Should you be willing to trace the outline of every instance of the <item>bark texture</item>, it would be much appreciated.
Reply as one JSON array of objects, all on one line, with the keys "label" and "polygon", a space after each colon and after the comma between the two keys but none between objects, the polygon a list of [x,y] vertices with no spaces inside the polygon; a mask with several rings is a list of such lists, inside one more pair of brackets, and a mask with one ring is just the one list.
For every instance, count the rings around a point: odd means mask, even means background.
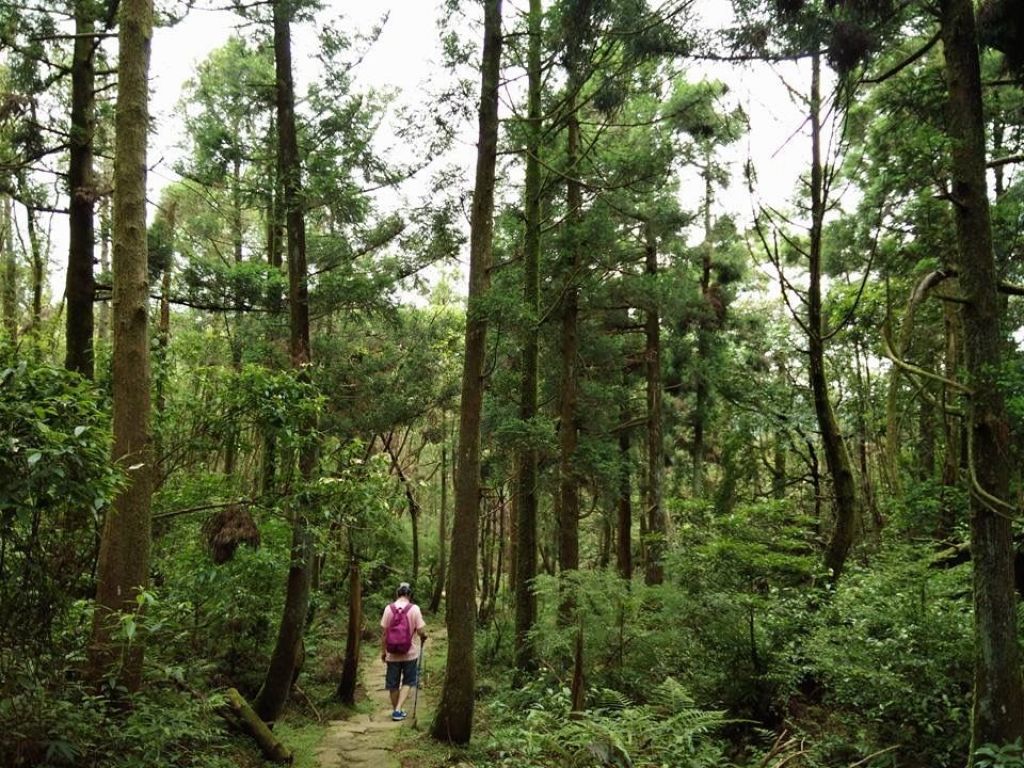
[{"label": "bark texture", "polygon": [[347,632],[342,674],[338,689],[338,696],[343,703],[354,707],[356,690],[358,683],[358,664],[360,656],[362,621],[361,579],[359,562],[352,553],[349,569],[349,604]]},{"label": "bark texture", "polygon": [[986,155],[977,33],[973,4],[968,0],[941,0],[940,5],[946,77],[949,95],[948,130],[952,143],[952,197],[955,213],[960,273],[964,343],[968,381],[973,393],[969,401],[968,471],[971,488],[971,553],[974,583],[975,669],[971,751],[985,743],[1006,744],[1024,736],[1024,711],[1017,631],[1016,597],[1014,591],[1011,509],[1006,502],[1009,496],[1010,461],[1008,416],[998,380],[1002,362],[1001,316],[985,172]]},{"label": "bark texture", "polygon": [[[286,241],[289,279],[290,347],[292,365],[302,373],[311,364],[304,212],[302,202],[301,173],[294,109],[295,100],[291,58],[290,15],[291,4],[285,0],[275,0],[273,7],[279,166],[282,180],[287,234]],[[254,708],[265,721],[275,721],[282,712],[297,671],[309,602],[313,565],[313,547],[303,509],[295,507],[292,511],[292,541],[284,607],[276,643],[263,684],[253,703]],[[307,438],[299,452],[299,470],[304,481],[311,481],[315,471],[318,453],[311,437],[316,425],[306,424],[302,426]]]},{"label": "bark texture", "polygon": [[137,690],[141,682],[143,652],[141,644],[117,640],[117,612],[137,610],[136,596],[148,583],[150,554],[152,471],[150,435],[150,371],[147,304],[148,290],[146,218],[146,159],[148,120],[148,76],[153,15],[152,0],[122,0],[119,31],[119,66],[114,173],[115,185],[113,227],[113,358],[112,362],[114,461],[124,468],[127,479],[104,522],[98,564],[96,606],[88,655],[88,673],[96,681],[113,676],[129,691]]},{"label": "bark texture", "polygon": [[[541,0],[530,0],[529,14],[528,81],[528,135],[526,151],[524,265],[524,306],[528,319],[523,342],[520,405],[520,417],[525,424],[530,424],[538,411],[539,349],[539,271],[541,215],[541,182],[539,157],[541,138]],[[519,672],[527,672],[535,667],[536,659],[529,635],[536,621],[536,600],[533,590],[533,581],[537,572],[538,452],[532,441],[518,453],[518,490],[516,502],[515,611],[515,653],[516,667]]]},{"label": "bark texture", "polygon": [[95,117],[95,84],[94,55],[96,40],[91,36],[94,31],[93,3],[88,0],[76,0],[74,9],[76,34],[71,70],[71,119],[68,178],[70,191],[69,210],[69,250],[66,283],[66,350],[65,367],[92,379],[94,371],[93,337],[94,325],[94,219],[93,140]]},{"label": "bark texture", "polygon": [[494,193],[498,130],[498,96],[501,47],[501,0],[485,0],[484,40],[481,71],[481,87],[476,175],[471,216],[469,290],[462,391],[450,575],[451,581],[446,615],[449,641],[444,685],[430,733],[435,739],[452,743],[466,744],[471,737],[475,696],[475,670],[474,647],[476,616],[477,551],[480,493],[480,424],[484,386],[487,322],[481,306],[489,288],[489,269],[492,255]]},{"label": "bark texture", "polygon": [[234,714],[234,720],[256,741],[267,760],[279,764],[290,764],[293,760],[293,754],[272,732],[235,688],[228,688],[227,693],[227,699],[230,709]]}]

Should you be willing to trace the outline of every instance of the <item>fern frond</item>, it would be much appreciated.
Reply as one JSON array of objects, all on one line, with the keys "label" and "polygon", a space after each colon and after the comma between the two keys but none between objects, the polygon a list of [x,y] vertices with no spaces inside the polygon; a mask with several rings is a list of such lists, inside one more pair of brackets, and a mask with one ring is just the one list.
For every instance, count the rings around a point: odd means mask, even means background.
[{"label": "fern frond", "polygon": [[591,704],[590,708],[594,710],[611,712],[616,711],[621,711],[629,707],[635,706],[635,703],[623,692],[608,688],[600,688],[593,691],[589,694]]}]

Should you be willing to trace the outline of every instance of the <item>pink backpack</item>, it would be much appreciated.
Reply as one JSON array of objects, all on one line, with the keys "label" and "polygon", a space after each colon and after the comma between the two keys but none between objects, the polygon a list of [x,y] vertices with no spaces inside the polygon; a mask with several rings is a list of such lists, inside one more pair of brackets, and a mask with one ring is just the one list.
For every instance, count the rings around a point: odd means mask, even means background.
[{"label": "pink backpack", "polygon": [[408,614],[412,606],[411,602],[403,608],[394,603],[389,606],[391,613],[391,619],[386,631],[385,643],[387,652],[395,654],[405,654],[409,652],[412,646],[412,634]]}]

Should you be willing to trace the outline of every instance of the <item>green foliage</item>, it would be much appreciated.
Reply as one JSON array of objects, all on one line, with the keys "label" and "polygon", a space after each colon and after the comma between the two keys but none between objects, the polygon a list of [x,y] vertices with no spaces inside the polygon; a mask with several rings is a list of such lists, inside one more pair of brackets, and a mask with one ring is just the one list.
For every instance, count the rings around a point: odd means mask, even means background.
[{"label": "green foliage", "polygon": [[838,732],[857,736],[850,741],[863,753],[897,744],[906,745],[896,752],[897,764],[909,766],[951,765],[967,752],[973,651],[971,613],[967,599],[970,585],[969,568],[932,569],[930,552],[904,547],[889,552],[868,570],[854,569],[846,577],[830,603],[824,604],[819,626],[809,638],[806,651],[813,664],[813,678],[822,688],[822,708]]},{"label": "green foliage", "polygon": [[93,538],[101,515],[110,503],[117,488],[119,473],[110,463],[110,425],[97,391],[90,383],[63,370],[4,355],[0,358],[0,553],[0,669],[9,650],[44,639],[68,605],[70,593],[83,589]]},{"label": "green foliage", "polygon": [[670,677],[652,690],[652,703],[644,705],[626,704],[620,698],[617,705],[597,707],[582,713],[569,713],[570,695],[568,689],[534,684],[496,698],[488,708],[487,715],[494,720],[483,748],[490,759],[487,765],[523,768],[541,768],[555,764],[573,767],[598,766],[613,768],[657,768],[668,765],[690,768],[729,765],[711,736],[725,724],[724,713],[696,708],[680,684]]},{"label": "green foliage", "polygon": [[1020,737],[1011,743],[1003,745],[986,744],[975,750],[973,764],[975,768],[1024,768],[1024,750]]},{"label": "green foliage", "polygon": [[240,547],[229,561],[216,566],[211,558],[199,522],[190,522],[176,525],[154,543],[154,563],[163,583],[162,598],[150,611],[147,620],[160,627],[162,651],[171,659],[197,659],[204,675],[216,684],[233,685],[250,694],[258,684],[263,660],[269,653],[283,597],[280,585],[284,582],[290,537],[290,526],[280,516],[267,516],[260,526],[261,542],[259,549]]},{"label": "green foliage", "polygon": [[[81,765],[101,765],[113,768],[183,768],[188,765],[209,768],[227,768],[235,764],[227,755],[230,744],[216,711],[224,702],[219,694],[197,699],[169,680],[150,675],[145,693],[132,697],[128,707],[112,707],[106,697],[94,694],[78,682],[60,682],[28,664],[18,664],[4,684],[0,704],[0,725],[5,736],[0,741],[0,764],[13,767],[68,768]],[[71,670],[59,669],[64,673],[71,679]]]},{"label": "green foliage", "polygon": [[802,648],[802,636],[813,622],[813,611],[820,594],[815,582],[822,576],[814,539],[814,522],[797,511],[791,504],[774,502],[739,506],[729,515],[716,514],[701,505],[683,506],[676,512],[680,523],[679,539],[668,557],[669,571],[677,581],[685,621],[683,653],[688,660],[686,684],[703,700],[722,702],[734,716],[762,722],[775,722],[783,717],[787,700],[800,683],[807,660]]}]

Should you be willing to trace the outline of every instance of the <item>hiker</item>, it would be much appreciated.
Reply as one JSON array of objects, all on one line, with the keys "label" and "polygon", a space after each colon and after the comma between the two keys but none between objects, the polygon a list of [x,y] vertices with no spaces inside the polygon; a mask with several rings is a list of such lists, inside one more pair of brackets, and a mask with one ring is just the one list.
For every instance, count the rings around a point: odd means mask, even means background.
[{"label": "hiker", "polygon": [[[419,607],[411,601],[412,591],[408,582],[402,582],[397,588],[395,601],[385,608],[381,621],[381,659],[387,664],[385,686],[389,693],[392,709],[392,721],[404,720],[407,716],[403,706],[410,691],[418,683],[418,660],[427,636],[424,620]],[[420,638],[420,647],[416,648],[412,639],[418,634]]]}]

